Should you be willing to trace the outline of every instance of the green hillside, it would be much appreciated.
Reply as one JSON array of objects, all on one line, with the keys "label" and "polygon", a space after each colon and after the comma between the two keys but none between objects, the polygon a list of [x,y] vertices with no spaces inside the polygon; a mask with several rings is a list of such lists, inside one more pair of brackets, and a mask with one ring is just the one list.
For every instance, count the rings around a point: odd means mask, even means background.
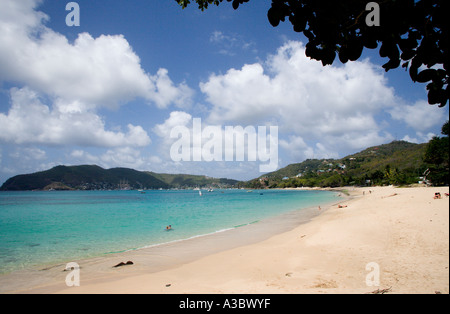
[{"label": "green hillside", "polygon": [[301,163],[293,164],[274,172],[265,175],[246,183],[247,187],[257,188],[276,187],[293,187],[306,186],[333,187],[351,185],[406,184],[417,183],[420,177],[427,168],[423,160],[427,144],[414,144],[403,141],[394,141],[392,143],[369,148],[361,152],[337,160],[333,159],[307,160]]},{"label": "green hillside", "polygon": [[0,189],[5,191],[26,190],[68,190],[72,189],[85,190],[124,189],[143,189],[208,187],[219,188],[237,187],[260,188],[277,188],[306,186],[331,187],[350,185],[378,185],[393,184],[397,185],[417,183],[422,175],[430,166],[423,161],[428,144],[414,144],[403,141],[395,141],[389,144],[372,147],[355,154],[339,159],[307,160],[303,162],[289,165],[279,170],[246,182],[240,182],[235,180],[211,178],[205,176],[181,174],[161,174],[150,172],[143,172],[124,168],[104,169],[96,165],[72,166],[59,166],[49,170],[32,174],[15,176],[6,181]]},{"label": "green hillside", "polygon": [[47,190],[51,189],[60,190],[69,190],[74,189],[78,190],[139,189],[162,189],[174,188],[203,187],[207,186],[216,187],[226,187],[233,186],[239,181],[224,179],[215,179],[202,176],[176,175],[171,175],[159,174],[148,172],[143,172],[125,168],[115,168],[107,170],[95,165],[85,165],[81,166],[58,166],[46,171],[31,174],[15,176],[6,181],[0,189],[4,191],[39,190]]},{"label": "green hillside", "polygon": [[213,178],[205,176],[196,175],[178,174],[161,174],[149,172],[149,174],[168,184],[173,188],[206,187],[217,187],[215,188],[235,186],[239,181],[234,180],[230,179],[220,178]]}]

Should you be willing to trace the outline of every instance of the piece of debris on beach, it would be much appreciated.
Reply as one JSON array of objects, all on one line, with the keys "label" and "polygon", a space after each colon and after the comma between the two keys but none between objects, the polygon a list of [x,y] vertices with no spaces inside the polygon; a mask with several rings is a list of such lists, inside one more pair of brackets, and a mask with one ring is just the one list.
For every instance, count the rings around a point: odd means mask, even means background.
[{"label": "piece of debris on beach", "polygon": [[378,289],[374,291],[370,292],[370,294],[385,294],[389,292],[391,292],[392,288],[393,287],[388,287],[390,288],[382,289]]},{"label": "piece of debris on beach", "polygon": [[114,266],[113,267],[115,268],[124,266],[128,265],[132,265],[135,264],[131,261],[127,261],[126,263],[122,262],[121,262],[118,264]]}]

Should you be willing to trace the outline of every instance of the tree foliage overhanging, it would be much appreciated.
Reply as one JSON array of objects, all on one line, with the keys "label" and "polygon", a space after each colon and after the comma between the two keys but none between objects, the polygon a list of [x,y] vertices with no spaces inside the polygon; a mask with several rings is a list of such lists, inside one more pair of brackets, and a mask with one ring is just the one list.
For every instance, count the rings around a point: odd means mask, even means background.
[{"label": "tree foliage overhanging", "polygon": [[436,136],[428,143],[424,158],[424,161],[429,164],[428,171],[429,169],[428,178],[433,184],[438,185],[449,185],[449,150],[450,146],[449,141],[449,121],[447,121],[442,128],[442,137]]},{"label": "tree foliage overhanging", "polygon": [[[449,4],[449,0],[382,0],[375,2],[379,7],[379,27],[370,22],[375,15],[375,9],[368,7],[369,0],[272,0],[272,4],[268,12],[268,19],[271,25],[275,27],[287,20],[292,24],[295,32],[303,33],[307,37],[306,56],[321,61],[324,66],[333,64],[337,56],[342,63],[358,60],[361,56],[364,48],[371,49],[379,48],[379,55],[390,60],[382,67],[387,71],[397,68],[401,66],[408,72],[413,82],[427,83],[428,97],[429,104],[444,107],[448,103],[449,97],[448,81],[449,77],[449,37],[447,16]],[[202,11],[207,9],[209,4],[218,5],[224,0],[194,0]],[[242,4],[250,0],[228,0],[236,10]],[[175,0],[184,8],[190,4],[190,0]]]}]

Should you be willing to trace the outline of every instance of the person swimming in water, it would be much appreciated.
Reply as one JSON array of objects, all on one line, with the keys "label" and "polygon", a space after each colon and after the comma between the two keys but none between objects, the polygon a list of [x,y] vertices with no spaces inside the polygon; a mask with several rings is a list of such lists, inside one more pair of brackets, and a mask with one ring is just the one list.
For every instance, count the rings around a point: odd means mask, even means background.
[{"label": "person swimming in water", "polygon": [[170,225],[166,227],[166,230],[172,230],[172,226]]}]

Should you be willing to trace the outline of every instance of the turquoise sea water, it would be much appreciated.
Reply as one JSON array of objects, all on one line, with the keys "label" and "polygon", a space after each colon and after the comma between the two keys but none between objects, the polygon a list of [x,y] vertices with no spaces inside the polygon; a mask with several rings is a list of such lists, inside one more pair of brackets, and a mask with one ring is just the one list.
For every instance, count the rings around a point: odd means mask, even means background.
[{"label": "turquoise sea water", "polygon": [[[188,190],[180,191],[146,191],[145,195],[137,191],[81,191],[59,192],[0,192],[0,273],[4,273],[37,266],[72,261],[83,258],[100,256],[194,237],[239,227],[288,212],[331,202],[336,198],[336,194],[331,192],[274,190],[249,192],[245,190],[217,190],[213,192],[202,191],[202,197],[198,191]],[[174,228],[170,231],[164,230],[169,223]]]}]

